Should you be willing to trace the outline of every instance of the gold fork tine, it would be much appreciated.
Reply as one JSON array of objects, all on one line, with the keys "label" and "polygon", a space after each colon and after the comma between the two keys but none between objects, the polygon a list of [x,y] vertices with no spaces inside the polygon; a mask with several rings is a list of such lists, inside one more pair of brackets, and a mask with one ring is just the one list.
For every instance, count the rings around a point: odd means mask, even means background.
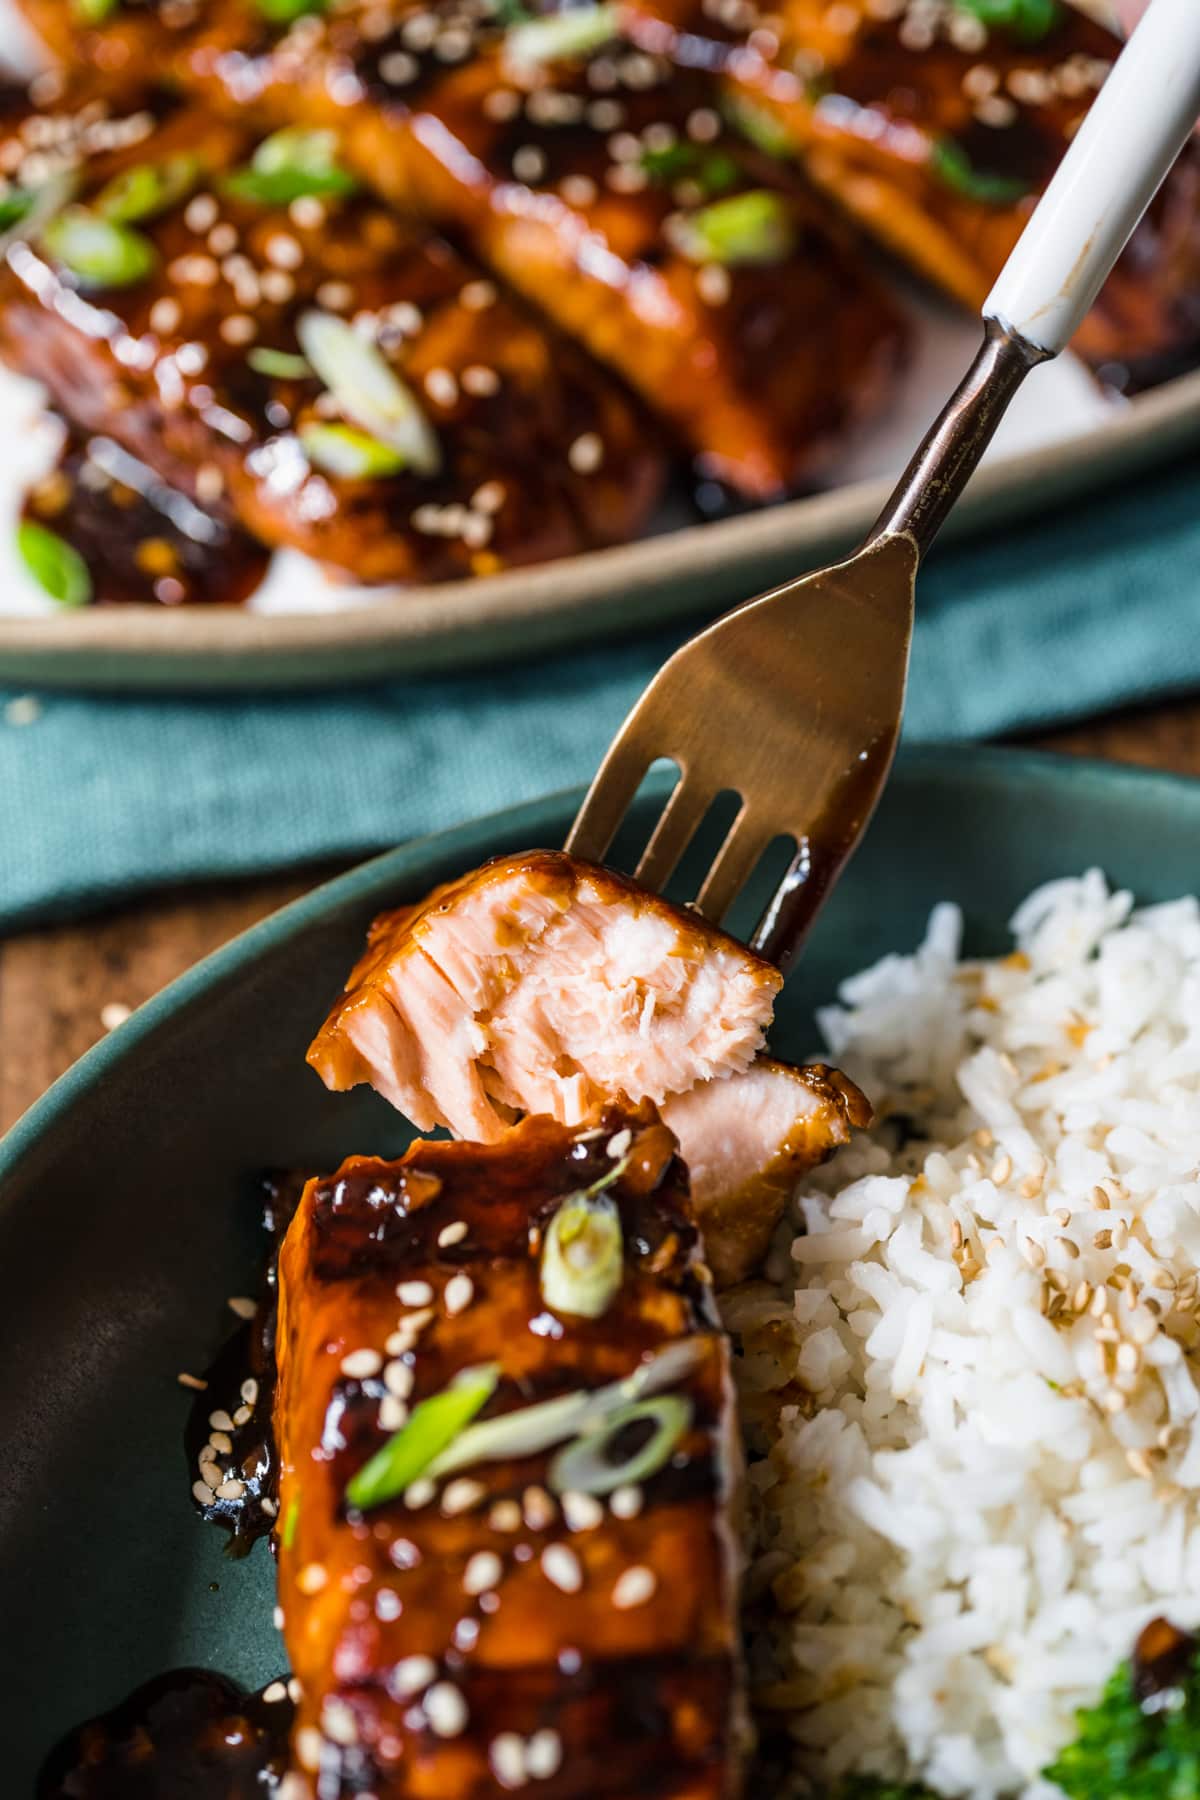
[{"label": "gold fork tine", "polygon": [[711,803],[711,795],[698,781],[683,772],[655,826],[650,839],[635,871],[635,878],[645,886],[659,890],[669,879]]},{"label": "gold fork tine", "polygon": [[714,923],[720,924],[753,873],[764,851],[778,833],[764,824],[744,805],[716,854],[696,899],[697,909]]}]

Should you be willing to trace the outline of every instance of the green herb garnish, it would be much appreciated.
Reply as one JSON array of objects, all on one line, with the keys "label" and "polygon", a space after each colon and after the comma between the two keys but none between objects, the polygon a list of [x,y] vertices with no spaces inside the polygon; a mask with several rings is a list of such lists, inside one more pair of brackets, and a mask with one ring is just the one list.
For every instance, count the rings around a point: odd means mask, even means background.
[{"label": "green herb garnish", "polygon": [[562,60],[583,59],[610,42],[619,32],[619,14],[616,4],[597,4],[574,7],[560,13],[534,18],[511,27],[505,38],[504,57],[513,64],[539,65]]},{"label": "green herb garnish", "polygon": [[791,139],[785,127],[773,112],[761,104],[742,95],[729,94],[723,99],[722,106],[727,120],[739,134],[761,151],[776,158],[787,159],[794,155]]},{"label": "green herb garnish", "polygon": [[121,0],[72,0],[72,10],[76,19],[85,24],[95,26],[103,23],[117,11]]},{"label": "green herb garnish", "polygon": [[1059,0],[954,0],[957,7],[982,22],[985,26],[1002,30],[1024,43],[1035,43],[1047,36],[1063,19],[1063,9]]},{"label": "green herb garnish", "polygon": [[1096,1800],[1099,1795],[1121,1800],[1196,1800],[1200,1795],[1200,1653],[1194,1650],[1175,1684],[1153,1695],[1153,1705],[1144,1704],[1135,1691],[1131,1664],[1123,1663],[1111,1677],[1096,1705],[1076,1712],[1077,1737],[1044,1772],[1045,1779],[1056,1784],[1072,1800]]},{"label": "green herb garnish", "polygon": [[127,224],[151,218],[165,211],[189,195],[194,189],[200,177],[201,165],[199,159],[189,153],[179,153],[157,163],[145,162],[134,165],[117,175],[102,188],[91,203],[91,210],[103,218],[118,224]]},{"label": "green herb garnish", "polygon": [[682,253],[696,263],[717,263],[729,266],[776,264],[792,253],[795,237],[791,212],[785,197],[767,189],[754,189],[716,202],[679,220],[675,241]]},{"label": "green herb garnish", "polygon": [[436,475],[442,463],[439,439],[416,396],[392,366],[376,342],[336,315],[315,309],[301,315],[296,328],[300,348],[336,402],[343,417],[357,427],[359,432],[400,458],[394,467],[406,467],[421,475]]},{"label": "green herb garnish", "polygon": [[338,134],[328,129],[285,128],[259,143],[248,166],[232,172],[223,183],[225,191],[240,199],[263,205],[282,206],[302,197],[339,197],[354,193],[358,186],[356,179],[338,163]]},{"label": "green herb garnish", "polygon": [[283,1547],[288,1550],[292,1549],[295,1542],[300,1511],[300,1499],[298,1495],[292,1497],[283,1524],[281,1538]]},{"label": "green herb garnish", "polygon": [[76,549],[56,533],[35,521],[23,520],[16,527],[16,547],[25,566],[44,591],[61,606],[75,608],[86,605],[93,596],[92,578],[86,562]]},{"label": "green herb garnish", "polygon": [[[664,1466],[691,1424],[693,1410],[691,1401],[682,1395],[667,1394],[611,1410],[599,1430],[583,1433],[556,1456],[548,1472],[548,1484],[554,1492],[580,1491],[602,1497],[622,1485],[642,1483]],[[651,1436],[633,1452],[621,1458],[618,1441],[623,1433],[640,1424],[652,1425]]]},{"label": "green herb garnish", "polygon": [[1031,191],[1031,183],[1026,179],[978,170],[962,146],[952,138],[940,138],[932,145],[929,160],[930,168],[948,187],[969,198],[985,204],[999,207],[1013,204]]},{"label": "green herb garnish", "polygon": [[405,1425],[351,1478],[344,1493],[349,1506],[366,1511],[396,1497],[416,1481],[472,1420],[494,1393],[499,1379],[499,1364],[492,1363],[462,1370],[446,1388],[416,1405]]},{"label": "green herb garnish", "polygon": [[83,287],[100,289],[129,286],[147,277],[156,266],[157,258],[153,245],[142,235],[129,227],[101,217],[83,207],[72,207],[51,220],[44,231],[42,241],[48,253],[78,278]]},{"label": "green herb garnish", "polygon": [[680,142],[661,150],[646,150],[641,157],[641,166],[653,182],[665,185],[684,180],[693,180],[705,194],[715,197],[726,192],[737,184],[741,173],[740,166],[734,157],[722,150],[704,150],[700,145]]},{"label": "green herb garnish", "polygon": [[586,1189],[566,1196],[553,1216],[546,1231],[540,1266],[540,1289],[545,1302],[556,1311],[592,1318],[603,1315],[621,1286],[624,1273],[624,1245],[620,1214],[607,1192],[628,1166],[627,1154]]},{"label": "green herb garnish", "polygon": [[314,423],[302,427],[298,436],[309,462],[323,472],[342,479],[378,479],[401,473],[405,467],[405,459],[389,446],[366,433],[348,425],[333,423]]},{"label": "green herb garnish", "polygon": [[325,9],[325,0],[255,0],[256,7],[261,16],[271,23],[279,25],[290,25],[303,16],[314,13],[322,13]]},{"label": "green herb garnish", "polygon": [[20,223],[29,213],[36,197],[35,190],[17,189],[9,190],[0,197],[0,232],[8,231]]},{"label": "green herb garnish", "polygon": [[248,352],[246,359],[248,366],[256,372],[275,379],[294,380],[305,379],[313,374],[312,367],[303,355],[267,347],[255,347]]}]

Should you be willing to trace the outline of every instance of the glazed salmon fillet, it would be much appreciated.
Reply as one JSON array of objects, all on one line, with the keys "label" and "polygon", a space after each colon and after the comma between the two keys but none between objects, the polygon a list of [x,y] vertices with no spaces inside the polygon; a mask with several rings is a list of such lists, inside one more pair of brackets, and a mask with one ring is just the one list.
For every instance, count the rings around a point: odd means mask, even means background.
[{"label": "glazed salmon fillet", "polygon": [[579,1124],[598,1103],[619,1096],[660,1105],[693,1172],[693,1194],[712,1266],[722,1284],[741,1278],[761,1256],[798,1174],[820,1162],[870,1117],[867,1102],[847,1078],[825,1068],[793,1069],[761,1054],[782,976],[731,937],[610,871],[549,850],[501,859],[436,891],[421,905],[382,915],[371,927],[368,946],[307,1057],[327,1086],[339,1090],[367,1081],[423,1131],[439,1124],[464,1137],[494,1142],[523,1113]]},{"label": "glazed salmon fillet", "polygon": [[[1006,25],[1002,8],[951,4],[909,5],[906,0],[794,0],[761,8],[757,0],[623,0],[624,27],[649,51],[719,76],[726,89],[726,107],[747,133],[773,156],[798,156],[810,180],[870,234],[937,286],[974,310],[981,305],[1120,48],[1118,37],[1064,0],[1013,7]],[[1200,151],[1186,149],[1076,336],[1075,348],[1095,364],[1124,365],[1143,375],[1166,372],[1200,344]]]},{"label": "glazed salmon fillet", "polygon": [[[607,1107],[582,1130],[531,1119],[490,1144],[416,1142],[398,1163],[357,1157],[307,1186],[280,1253],[275,1428],[280,1458],[279,1594],[285,1641],[300,1691],[292,1751],[301,1792],[395,1800],[485,1797],[529,1784],[552,1800],[661,1794],[675,1800],[730,1800],[739,1790],[742,1718],[731,1501],[737,1466],[728,1359],[673,1138],[650,1109]],[[587,1192],[604,1213],[610,1237],[603,1308],[577,1315],[546,1272],[556,1223]],[[431,1419],[474,1384],[474,1409],[422,1464],[411,1446],[430,1444]]]},{"label": "glazed salmon fillet", "polygon": [[524,57],[519,26],[508,32],[475,0],[444,0],[432,7],[361,0],[323,16],[308,13],[283,32],[248,5],[225,0],[198,28],[195,18],[178,28],[166,56],[175,80],[219,107],[288,125],[336,130],[349,166],[395,205],[455,234],[512,287],[640,392],[697,461],[698,473],[752,498],[767,499],[812,483],[891,395],[908,334],[902,315],[844,233],[826,223],[794,171],[768,161],[723,126],[711,82],[613,38],[571,55]]},{"label": "glazed salmon fillet", "polygon": [[[115,112],[101,100],[87,103],[71,173],[76,200],[44,228],[10,244],[0,283],[0,350],[13,366],[45,383],[56,405],[82,433],[104,433],[190,498],[272,546],[291,546],[363,582],[430,580],[479,573],[621,541],[639,530],[659,495],[666,464],[651,427],[618,385],[571,344],[560,340],[443,241],[354,190],[327,138],[263,139],[237,120],[156,98]],[[43,140],[22,122],[0,149],[18,189]],[[62,114],[64,131],[81,115]]]}]

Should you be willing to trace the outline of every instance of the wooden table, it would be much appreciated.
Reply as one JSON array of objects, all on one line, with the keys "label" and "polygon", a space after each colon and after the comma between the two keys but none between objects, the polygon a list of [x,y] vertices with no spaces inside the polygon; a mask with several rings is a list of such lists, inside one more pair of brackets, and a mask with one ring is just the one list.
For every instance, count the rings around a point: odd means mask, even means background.
[{"label": "wooden table", "polygon": [[[338,869],[326,866],[281,878],[194,888],[155,897],[79,924],[23,934],[0,944],[0,1131],[6,1129],[69,1065],[103,1035],[125,1008],[134,1008],[208,952]],[[1041,747],[1200,775],[1200,699],[1076,726],[1033,741]]]}]

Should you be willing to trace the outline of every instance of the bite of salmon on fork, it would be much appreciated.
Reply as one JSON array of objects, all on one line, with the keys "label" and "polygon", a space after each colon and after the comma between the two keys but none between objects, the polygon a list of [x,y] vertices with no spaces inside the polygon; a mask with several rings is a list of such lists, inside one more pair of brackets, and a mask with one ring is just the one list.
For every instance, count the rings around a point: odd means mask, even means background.
[{"label": "bite of salmon on fork", "polygon": [[427,580],[483,572],[590,548],[635,535],[658,498],[666,464],[653,430],[619,385],[438,238],[367,197],[341,165],[330,133],[257,133],[244,121],[154,95],[113,103],[89,100],[68,179],[74,196],[43,218],[40,186],[22,172],[45,160],[19,120],[9,140],[14,185],[30,192],[30,219],[16,219],[0,284],[0,348],[12,366],[44,382],[56,407],[83,433],[103,433],[192,499],[271,545],[293,547],[363,582]]},{"label": "bite of salmon on fork", "polygon": [[695,1171],[693,1194],[710,1264],[721,1283],[741,1278],[762,1255],[798,1175],[823,1160],[871,1115],[854,1084],[827,1068],[793,1069],[762,1054],[781,979],[779,972],[729,936],[610,871],[548,850],[500,859],[433,893],[424,904],[381,916],[372,926],[367,949],[310,1048],[309,1060],[328,1087],[342,1089],[367,1081],[422,1130],[441,1124],[464,1138],[496,1142],[516,1118],[540,1114],[574,1126],[614,1096],[658,1104]]},{"label": "bite of salmon on fork", "polygon": [[[720,1329],[673,1138],[651,1110],[606,1107],[582,1129],[531,1119],[490,1144],[416,1142],[398,1163],[358,1157],[306,1187],[281,1251],[275,1428],[280,1457],[279,1591],[283,1632],[300,1694],[292,1745],[295,1770],[322,1798],[370,1792],[382,1800],[453,1800],[529,1787],[549,1800],[732,1799],[739,1791],[744,1744],[732,1508],[738,1466],[727,1343]],[[583,1231],[594,1254],[571,1263]]]},{"label": "bite of salmon on fork", "polygon": [[[1122,47],[1114,32],[1067,0],[1045,0],[1009,8],[862,0],[832,7],[823,0],[788,0],[779,7],[754,0],[622,0],[624,28],[647,50],[718,77],[730,119],[773,157],[798,158],[814,185],[882,245],[947,294],[978,310]],[[1184,363],[1200,342],[1200,151],[1187,146],[1075,336],[1074,349],[1116,379],[1154,379]]]}]

